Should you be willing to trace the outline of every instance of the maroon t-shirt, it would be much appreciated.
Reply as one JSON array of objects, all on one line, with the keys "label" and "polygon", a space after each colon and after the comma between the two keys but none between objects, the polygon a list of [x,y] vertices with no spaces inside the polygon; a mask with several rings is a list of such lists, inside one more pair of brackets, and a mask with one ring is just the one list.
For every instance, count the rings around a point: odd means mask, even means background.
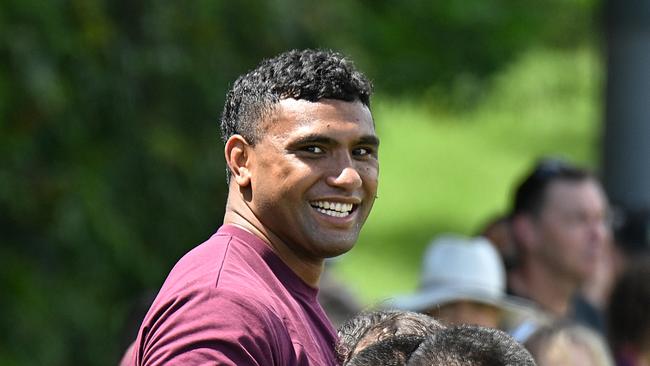
[{"label": "maroon t-shirt", "polygon": [[258,365],[262,366],[321,365],[337,365],[334,349],[336,333],[317,300],[317,290],[307,285],[258,237],[236,226],[224,225],[207,241],[186,254],[173,268],[144,319],[135,342],[133,360],[133,365]]}]

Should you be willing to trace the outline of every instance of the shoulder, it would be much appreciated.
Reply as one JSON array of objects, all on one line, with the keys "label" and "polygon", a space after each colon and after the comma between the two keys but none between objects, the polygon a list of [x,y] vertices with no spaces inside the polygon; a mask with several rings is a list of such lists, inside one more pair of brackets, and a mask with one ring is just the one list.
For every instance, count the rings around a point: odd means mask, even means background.
[{"label": "shoulder", "polygon": [[172,362],[191,365],[206,361],[237,365],[267,365],[282,364],[282,360],[286,360],[292,349],[292,343],[281,317],[257,299],[233,290],[209,288],[200,291],[194,290],[182,292],[153,308],[143,324],[138,338],[137,349],[139,364],[146,365],[156,365]]},{"label": "shoulder", "polygon": [[160,291],[159,297],[169,297],[180,292],[187,292],[189,288],[204,289],[212,287],[240,287],[244,284],[256,284],[260,282],[258,268],[265,267],[264,261],[257,252],[246,245],[238,238],[230,234],[219,231],[209,239],[191,250],[186,254],[174,265]]}]

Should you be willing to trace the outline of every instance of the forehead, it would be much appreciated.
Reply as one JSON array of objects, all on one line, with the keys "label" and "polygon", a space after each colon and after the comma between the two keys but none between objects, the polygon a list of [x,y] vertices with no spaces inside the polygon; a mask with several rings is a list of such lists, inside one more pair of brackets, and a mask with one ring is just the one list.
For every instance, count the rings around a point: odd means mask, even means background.
[{"label": "forehead", "polygon": [[576,181],[558,180],[549,184],[545,193],[544,207],[549,208],[584,209],[597,209],[602,210],[605,205],[605,197],[602,188],[598,182],[593,179],[589,178],[584,180]]},{"label": "forehead", "polygon": [[324,99],[314,102],[292,99],[284,99],[276,104],[264,127],[264,135],[294,135],[311,134],[315,132],[327,132],[341,135],[342,138],[348,136],[353,139],[357,135],[375,135],[374,125],[371,113],[367,106],[358,101],[351,102],[329,99]]}]

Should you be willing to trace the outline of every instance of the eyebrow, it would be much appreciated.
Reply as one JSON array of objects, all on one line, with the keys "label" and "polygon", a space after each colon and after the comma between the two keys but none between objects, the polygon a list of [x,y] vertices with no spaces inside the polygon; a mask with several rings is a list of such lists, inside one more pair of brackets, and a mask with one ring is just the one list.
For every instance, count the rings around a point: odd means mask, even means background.
[{"label": "eyebrow", "polygon": [[311,134],[302,136],[293,141],[290,145],[300,145],[315,144],[332,145],[336,145],[337,141],[329,137],[324,136],[319,134]]},{"label": "eyebrow", "polygon": [[375,146],[373,147],[378,147],[380,143],[380,141],[378,137],[373,135],[366,135],[361,137],[357,143],[357,144]]},{"label": "eyebrow", "polygon": [[[338,141],[332,138],[319,134],[309,134],[296,139],[291,144],[292,146],[301,145],[311,144],[334,145],[339,145]],[[371,135],[364,135],[358,139],[355,143],[357,145],[367,145],[377,147],[379,146],[379,140],[377,136]]]}]

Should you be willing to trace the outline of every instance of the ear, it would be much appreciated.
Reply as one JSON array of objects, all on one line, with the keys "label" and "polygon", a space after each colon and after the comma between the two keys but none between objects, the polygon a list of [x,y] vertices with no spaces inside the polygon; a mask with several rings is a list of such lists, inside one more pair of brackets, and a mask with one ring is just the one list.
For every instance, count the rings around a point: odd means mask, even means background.
[{"label": "ear", "polygon": [[526,214],[518,214],[512,218],[512,231],[513,237],[517,246],[528,252],[535,247],[537,232],[533,216]]},{"label": "ear", "polygon": [[225,155],[226,163],[231,173],[231,180],[234,180],[236,184],[242,187],[249,186],[251,179],[249,167],[250,163],[250,155],[251,145],[247,142],[243,136],[237,134],[230,137],[225,144]]}]

